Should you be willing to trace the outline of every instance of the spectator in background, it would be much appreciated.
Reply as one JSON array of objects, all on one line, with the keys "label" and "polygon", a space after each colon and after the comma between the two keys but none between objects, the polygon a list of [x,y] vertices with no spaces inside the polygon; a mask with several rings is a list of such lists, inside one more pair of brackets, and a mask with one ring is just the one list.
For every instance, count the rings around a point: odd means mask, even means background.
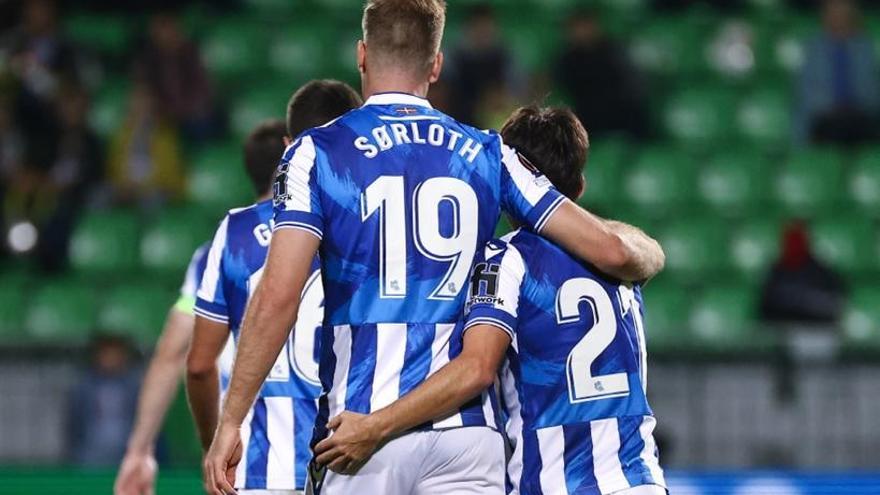
[{"label": "spectator in background", "polygon": [[69,453],[71,461],[79,466],[96,467],[114,467],[124,454],[136,407],[139,382],[139,369],[135,366],[133,353],[127,338],[110,335],[98,335],[93,339],[90,365],[74,388],[69,399],[68,412]]},{"label": "spectator in background", "polygon": [[[487,4],[478,4],[471,9],[465,23],[462,41],[452,52],[446,70],[450,94],[450,114],[459,120],[487,127],[489,122],[479,121],[480,114],[496,113],[480,107],[487,95],[502,93],[501,99],[507,101],[523,95],[523,76],[516,66],[513,58],[500,37],[497,22],[492,7]],[[511,108],[506,108],[504,114],[508,115]]]},{"label": "spectator in background", "polygon": [[44,144],[38,142],[42,137],[53,132],[54,98],[65,83],[79,82],[81,69],[80,54],[73,44],[64,38],[58,27],[58,16],[56,4],[50,0],[28,0],[23,4],[20,25],[2,42],[2,50],[8,58],[10,70],[18,81],[20,87],[16,97],[16,120],[29,139],[38,147]]},{"label": "spectator in background", "polygon": [[877,118],[880,107],[880,80],[878,63],[874,52],[872,39],[863,32],[860,25],[858,8],[853,0],[827,0],[823,3],[822,14],[823,31],[817,38],[808,43],[798,83],[798,104],[796,124],[796,140],[801,144],[808,141],[826,143],[855,144],[877,137]]},{"label": "spectator in background", "polygon": [[154,206],[179,196],[184,190],[184,175],[179,140],[175,126],[160,114],[158,102],[148,85],[140,80],[136,80],[129,97],[128,113],[123,124],[112,139],[109,150],[107,174],[115,201],[126,203],[134,203],[144,206]]},{"label": "spectator in background", "polygon": [[148,38],[136,60],[135,66],[139,76],[146,80],[157,99],[163,112],[178,125],[186,138],[199,140],[214,136],[218,133],[220,125],[214,105],[213,92],[208,74],[201,59],[198,48],[185,34],[176,15],[169,10],[152,16],[149,22]]},{"label": "spectator in background", "polygon": [[802,223],[796,222],[788,226],[783,233],[781,255],[764,282],[760,306],[760,317],[765,321],[784,324],[833,325],[839,321],[845,304],[845,289],[839,276],[814,257],[811,249],[808,231]]},{"label": "spectator in background", "polygon": [[625,51],[606,34],[596,14],[590,11],[577,11],[567,21],[565,45],[555,67],[554,76],[556,85],[570,97],[576,114],[593,135],[601,136],[620,131],[634,138],[644,138],[648,131],[648,121],[644,93],[638,83],[636,73],[629,63]]}]

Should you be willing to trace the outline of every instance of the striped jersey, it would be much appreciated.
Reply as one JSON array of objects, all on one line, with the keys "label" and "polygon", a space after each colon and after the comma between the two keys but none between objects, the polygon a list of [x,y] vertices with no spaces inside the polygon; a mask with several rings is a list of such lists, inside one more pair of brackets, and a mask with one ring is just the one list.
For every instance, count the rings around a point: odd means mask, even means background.
[{"label": "striped jersey", "polygon": [[531,495],[604,495],[636,486],[650,484],[665,485],[652,432],[656,423],[646,397],[646,356],[641,289],[606,278],[550,242],[530,232],[521,229],[487,244],[474,266],[463,331],[478,324],[489,324],[509,333],[512,339],[501,373],[502,398],[508,415],[507,430],[514,448],[508,467],[511,492]]},{"label": "striped jersey", "polygon": [[[317,262],[313,262],[312,273],[305,288],[297,322],[289,343],[281,351],[242,426],[243,461],[239,464],[236,476],[237,488],[246,489],[291,490],[304,488],[308,462],[311,456],[309,445],[317,410],[316,400],[320,392],[317,368],[318,345],[317,332],[323,316],[322,306],[323,294]],[[197,315],[227,325],[237,343],[247,303],[261,278],[271,236],[273,210],[271,201],[264,201],[248,207],[231,210],[219,225],[209,252],[207,266],[198,291],[195,311]]]},{"label": "striped jersey", "polygon": [[[388,93],[371,96],[363,106],[322,127],[307,131],[285,151],[275,185],[276,229],[291,228],[306,230],[321,239],[320,256],[326,296],[320,371],[324,394],[320,402],[316,439],[325,435],[324,422],[344,410],[365,413],[384,407],[416,387],[449,360],[449,340],[462,311],[471,263],[479,247],[491,238],[502,210],[539,231],[564,199],[543,175],[522,165],[515,151],[503,144],[498,133],[481,131],[462,124],[432,108],[427,100],[406,94]],[[474,425],[495,425],[479,401],[427,426],[438,428]]]}]

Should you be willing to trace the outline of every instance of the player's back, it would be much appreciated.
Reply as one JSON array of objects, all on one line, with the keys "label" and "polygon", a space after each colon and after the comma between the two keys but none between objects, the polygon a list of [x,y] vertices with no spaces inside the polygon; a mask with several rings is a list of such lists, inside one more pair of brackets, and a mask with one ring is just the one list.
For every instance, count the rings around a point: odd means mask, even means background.
[{"label": "player's back", "polygon": [[[497,134],[484,132],[462,124],[430,107],[425,99],[403,94],[382,94],[371,97],[364,106],[321,128],[309,131],[287,150],[276,186],[276,228],[302,228],[321,238],[321,257],[326,297],[321,378],[329,399],[322,413],[332,417],[345,409],[365,413],[383,407],[409,391],[448,361],[448,341],[462,308],[469,272],[477,248],[491,238],[502,208],[539,229],[562,200],[544,178],[522,167],[513,151],[503,146]],[[439,426],[487,423],[481,410],[472,415],[462,413]]]},{"label": "player's back", "polygon": [[[248,461],[239,464],[237,478],[244,489],[299,489],[304,487],[308,462],[310,458],[309,443],[317,411],[316,399],[320,393],[316,356],[318,352],[317,330],[323,317],[322,304],[323,295],[317,261],[315,260],[305,289],[297,323],[293,333],[293,342],[284,346],[264,383],[248,417],[242,426],[242,440]],[[195,311],[200,316],[228,325],[234,340],[238,340],[247,305],[262,276],[272,230],[273,210],[271,201],[264,201],[250,206],[231,210],[221,223],[213,241],[199,291]]]},{"label": "player's back", "polygon": [[[655,422],[646,398],[646,355],[641,292],[639,286],[630,286],[605,277],[550,242],[523,229],[486,245],[487,264],[478,263],[474,273],[489,273],[512,269],[522,274],[518,292],[503,284],[494,296],[516,307],[513,340],[502,374],[502,388],[509,419],[508,430],[516,445],[509,467],[510,476],[523,494],[562,493],[609,493],[644,484],[664,484],[652,434]],[[480,318],[476,298],[468,322]]]}]

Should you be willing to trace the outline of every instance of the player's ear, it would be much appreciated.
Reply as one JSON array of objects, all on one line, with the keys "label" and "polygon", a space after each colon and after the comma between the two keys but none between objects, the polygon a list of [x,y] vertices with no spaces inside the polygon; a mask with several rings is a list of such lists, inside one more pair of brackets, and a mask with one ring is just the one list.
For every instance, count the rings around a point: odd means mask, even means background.
[{"label": "player's ear", "polygon": [[582,173],[581,176],[580,187],[576,196],[576,200],[581,198],[585,192],[587,187],[587,182],[585,177]]},{"label": "player's ear", "polygon": [[291,137],[286,135],[283,138],[283,140],[285,147],[289,147],[292,143],[293,141]]},{"label": "player's ear", "polygon": [[357,64],[359,72],[362,76],[365,72],[366,50],[366,45],[363,40],[359,40],[357,44]]},{"label": "player's ear", "polygon": [[439,79],[442,69],[443,61],[444,57],[442,52],[438,51],[437,55],[436,55],[432,65],[430,74],[429,79],[429,83],[435,83]]}]

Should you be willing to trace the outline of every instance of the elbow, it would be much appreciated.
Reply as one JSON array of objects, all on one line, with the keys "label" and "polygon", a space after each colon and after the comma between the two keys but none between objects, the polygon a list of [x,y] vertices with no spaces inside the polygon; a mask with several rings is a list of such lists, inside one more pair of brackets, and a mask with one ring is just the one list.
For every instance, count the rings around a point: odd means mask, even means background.
[{"label": "elbow", "polygon": [[187,357],[186,366],[186,376],[188,381],[203,381],[208,379],[213,375],[217,373],[216,363],[217,362],[196,357],[191,354]]},{"label": "elbow", "polygon": [[469,385],[468,390],[470,395],[474,396],[494,385],[497,371],[486,363],[476,362],[470,366],[470,370],[468,383]]},{"label": "elbow", "polygon": [[605,257],[604,261],[605,269],[612,273],[620,273],[625,271],[633,263],[633,254],[620,235],[612,232],[609,237],[604,253]]}]

